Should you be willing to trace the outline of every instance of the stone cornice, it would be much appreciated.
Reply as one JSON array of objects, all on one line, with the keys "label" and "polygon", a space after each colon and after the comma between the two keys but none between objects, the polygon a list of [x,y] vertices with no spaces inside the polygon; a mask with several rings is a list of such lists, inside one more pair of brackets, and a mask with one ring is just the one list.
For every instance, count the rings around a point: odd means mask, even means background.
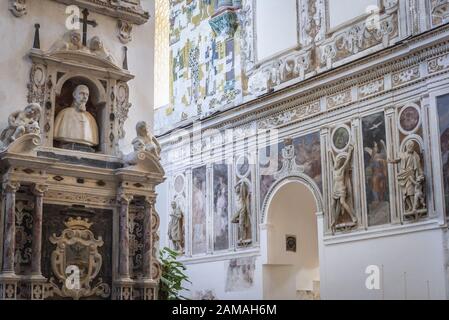
[{"label": "stone cornice", "polygon": [[96,13],[106,15],[135,24],[140,25],[145,23],[149,20],[150,16],[148,12],[143,10],[143,9],[140,5],[140,0],[139,5],[135,5],[128,3],[124,1],[106,0],[52,0],[59,3],[62,3],[68,5],[76,5],[82,8],[86,8]]},{"label": "stone cornice", "polygon": [[[221,113],[202,120],[202,129],[216,129],[220,130],[242,126],[254,121],[260,120],[266,117],[284,112],[296,107],[306,105],[322,98],[351,88],[355,85],[365,84],[380,78],[389,73],[393,73],[411,66],[415,66],[421,62],[439,55],[449,50],[449,39],[446,35],[449,29],[449,25],[445,25],[414,37],[406,39],[394,46],[372,54],[366,57],[331,70],[294,84],[269,94],[263,95]],[[170,131],[158,137],[164,146],[168,143],[163,139],[169,137]],[[191,129],[192,125],[185,124],[182,129],[187,130]],[[170,144],[177,143],[168,142]]]}]

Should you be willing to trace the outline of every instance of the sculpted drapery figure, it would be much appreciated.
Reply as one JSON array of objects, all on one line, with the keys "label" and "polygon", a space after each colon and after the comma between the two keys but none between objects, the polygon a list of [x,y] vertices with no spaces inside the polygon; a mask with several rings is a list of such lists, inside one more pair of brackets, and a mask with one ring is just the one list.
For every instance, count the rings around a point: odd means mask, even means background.
[{"label": "sculpted drapery figure", "polygon": [[175,201],[171,202],[172,210],[170,215],[171,219],[168,228],[168,234],[169,238],[172,243],[174,249],[179,252],[183,252],[184,248],[184,215],[181,209]]},{"label": "sculpted drapery figure", "polygon": [[352,196],[353,192],[351,179],[350,170],[354,148],[352,144],[349,147],[349,152],[347,156],[340,154],[335,158],[332,151],[329,152],[333,168],[333,179],[332,200],[333,218],[333,222],[331,227],[333,231],[338,227],[340,218],[346,213],[352,218],[352,226],[356,225],[357,221],[357,218],[354,213],[352,202]]},{"label": "sculpted drapery figure", "polygon": [[404,210],[406,215],[413,214],[418,218],[420,213],[427,213],[425,197],[423,191],[423,187],[425,179],[420,155],[415,150],[415,142],[411,140],[406,143],[405,152],[401,152],[398,159],[389,160],[391,163],[398,164],[400,167],[397,179],[402,192]]},{"label": "sculpted drapery figure", "polygon": [[98,126],[95,119],[86,109],[86,104],[89,98],[89,88],[84,85],[78,85],[72,94],[74,99],[71,107],[63,109],[57,116],[55,121],[54,138],[57,141],[64,143],[72,143],[91,147],[96,147],[99,143],[99,139]]},{"label": "sculpted drapery figure", "polygon": [[235,192],[237,196],[238,200],[238,209],[230,221],[234,224],[238,224],[238,239],[241,244],[247,244],[251,242],[252,235],[251,234],[251,222],[250,199],[250,195],[248,183],[242,182],[237,184],[235,188]]},{"label": "sculpted drapery figure", "polygon": [[40,120],[42,110],[39,104],[35,103],[31,103],[22,111],[18,111],[11,114],[8,119],[8,126],[2,133],[0,137],[0,147],[5,147],[20,137],[25,134],[40,134],[39,120]]},{"label": "sculpted drapery figure", "polygon": [[161,148],[157,140],[151,133],[146,122],[142,121],[137,123],[136,128],[137,137],[131,142],[136,152],[142,151],[146,151],[154,154],[158,157],[160,156]]}]

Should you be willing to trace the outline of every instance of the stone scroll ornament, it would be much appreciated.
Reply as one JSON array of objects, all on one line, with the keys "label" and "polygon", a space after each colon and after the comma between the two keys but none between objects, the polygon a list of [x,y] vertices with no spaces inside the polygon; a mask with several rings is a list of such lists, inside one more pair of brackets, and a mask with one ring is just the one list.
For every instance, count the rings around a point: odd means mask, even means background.
[{"label": "stone scroll ornament", "polygon": [[21,111],[17,111],[11,114],[8,118],[8,127],[4,129],[0,136],[0,151],[7,149],[9,145],[21,137],[27,134],[38,135],[40,134],[39,120],[41,116],[42,110],[39,104],[31,103],[25,109]]},{"label": "stone scroll ornament", "polygon": [[[354,213],[353,204],[353,188],[351,180],[351,166],[354,147],[351,143],[348,154],[342,152],[335,157],[332,151],[329,151],[331,162],[332,160],[332,207],[333,221],[331,227],[333,233],[337,230],[352,228],[357,225],[357,218]],[[348,222],[345,216],[349,216],[352,221]]]},{"label": "stone scroll ornament", "polygon": [[248,184],[243,181],[235,186],[235,192],[237,196],[238,202],[238,209],[233,216],[231,222],[238,226],[238,244],[241,246],[249,245],[252,241],[251,242],[252,237],[251,232],[252,226],[250,204],[251,195]]},{"label": "stone scroll ornament", "polygon": [[399,171],[397,178],[398,183],[401,190],[403,211],[405,217],[414,217],[416,221],[423,215],[427,214],[426,200],[424,191],[425,177],[422,164],[420,151],[416,152],[416,145],[415,141],[411,140],[405,144],[405,152],[401,152],[398,159],[393,159],[388,162],[399,165]]},{"label": "stone scroll ornament", "polygon": [[[96,296],[104,298],[109,297],[111,291],[109,285],[103,282],[102,279],[97,277],[101,270],[103,259],[97,248],[102,247],[104,243],[101,237],[97,239],[90,229],[92,225],[88,220],[78,217],[76,218],[70,218],[65,222],[66,228],[59,237],[54,235],[49,238],[50,242],[56,246],[51,256],[51,262],[52,270],[57,279],[59,285],[54,278],[50,278],[49,289],[49,295],[56,295],[65,298],[70,298],[77,300],[84,298]],[[96,284],[92,286],[93,280],[96,280]],[[73,271],[67,274],[67,270]]]}]

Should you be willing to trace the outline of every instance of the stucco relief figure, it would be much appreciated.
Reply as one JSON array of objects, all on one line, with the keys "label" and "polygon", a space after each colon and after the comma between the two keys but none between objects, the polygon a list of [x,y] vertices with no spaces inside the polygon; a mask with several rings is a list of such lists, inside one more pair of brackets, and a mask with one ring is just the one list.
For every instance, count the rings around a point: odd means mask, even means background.
[{"label": "stucco relief figure", "polygon": [[86,107],[89,97],[89,88],[84,85],[78,85],[72,94],[74,99],[71,107],[64,109],[58,113],[55,122],[54,139],[59,142],[71,144],[77,144],[90,147],[96,147],[99,143],[99,139],[98,126],[94,117],[90,113],[86,111]]},{"label": "stucco relief figure", "polygon": [[10,0],[10,10],[13,14],[16,17],[20,17],[26,14],[27,14],[27,9],[26,0]]},{"label": "stucco relief figure", "polygon": [[[333,169],[333,178],[332,199],[333,221],[331,227],[333,231],[340,228],[353,227],[357,224],[357,218],[354,213],[352,202],[353,191],[350,172],[354,147],[353,145],[350,145],[348,155],[340,154],[335,158],[331,150],[330,153]],[[349,215],[352,221],[351,223],[346,223],[341,221],[345,214]]]},{"label": "stucco relief figure", "polygon": [[144,151],[149,152],[154,154],[158,157],[160,157],[161,148],[159,143],[155,137],[151,133],[146,122],[142,121],[137,123],[136,128],[137,137],[132,141],[132,143],[135,152],[140,152]]},{"label": "stucco relief figure", "polygon": [[171,204],[172,208],[172,211],[170,215],[171,219],[168,228],[168,236],[172,244],[174,249],[179,252],[184,252],[184,215],[181,209],[177,203],[174,200]]},{"label": "stucco relief figure", "polygon": [[417,220],[419,215],[427,212],[426,203],[423,189],[425,180],[423,169],[421,162],[421,156],[415,150],[415,141],[411,140],[406,143],[405,152],[400,153],[399,159],[390,160],[390,163],[399,164],[399,172],[397,178],[401,191],[404,211],[406,216],[410,215],[414,215]]},{"label": "stucco relief figure", "polygon": [[238,236],[239,244],[242,245],[250,244],[252,239],[251,230],[252,225],[251,221],[250,198],[250,194],[249,187],[247,183],[242,182],[235,186],[235,192],[237,196],[238,202],[238,209],[232,218],[231,222],[238,225]]},{"label": "stucco relief figure", "polygon": [[82,50],[87,51],[88,49],[83,46],[81,34],[77,31],[73,30],[64,36],[64,38],[58,41],[54,44],[50,50],[50,52],[61,51],[71,51]]},{"label": "stucco relief figure", "polygon": [[42,111],[40,105],[36,103],[32,103],[27,106],[23,111],[18,111],[11,114],[8,119],[8,126],[2,133],[0,137],[0,147],[2,148],[7,146],[14,141],[25,134],[40,134],[39,120],[41,116]]},{"label": "stucco relief figure", "polygon": [[103,43],[99,37],[98,36],[94,36],[90,41],[90,49],[91,53],[101,58],[109,61],[115,64],[115,60],[110,52],[105,48]]}]

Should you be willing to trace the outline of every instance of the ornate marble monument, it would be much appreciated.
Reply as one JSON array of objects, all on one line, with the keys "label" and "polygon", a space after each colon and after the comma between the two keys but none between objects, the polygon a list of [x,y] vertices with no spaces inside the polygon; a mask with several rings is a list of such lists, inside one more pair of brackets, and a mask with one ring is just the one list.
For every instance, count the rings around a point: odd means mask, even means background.
[{"label": "ornate marble monument", "polygon": [[122,156],[117,142],[125,136],[123,128],[130,107],[127,81],[134,79],[131,73],[118,66],[98,36],[91,38],[87,45],[82,44],[79,32],[71,32],[46,51],[34,47],[29,54],[32,64],[28,89],[28,106],[22,111],[14,112],[8,119],[8,126],[1,135],[0,154],[1,185],[0,254],[0,299],[23,299],[32,300],[55,299],[137,299],[146,300],[157,299],[157,288],[161,273],[156,250],[158,239],[159,217],[155,209],[155,186],[164,181],[164,171],[159,162],[160,147],[143,122],[138,123],[133,153]]}]

